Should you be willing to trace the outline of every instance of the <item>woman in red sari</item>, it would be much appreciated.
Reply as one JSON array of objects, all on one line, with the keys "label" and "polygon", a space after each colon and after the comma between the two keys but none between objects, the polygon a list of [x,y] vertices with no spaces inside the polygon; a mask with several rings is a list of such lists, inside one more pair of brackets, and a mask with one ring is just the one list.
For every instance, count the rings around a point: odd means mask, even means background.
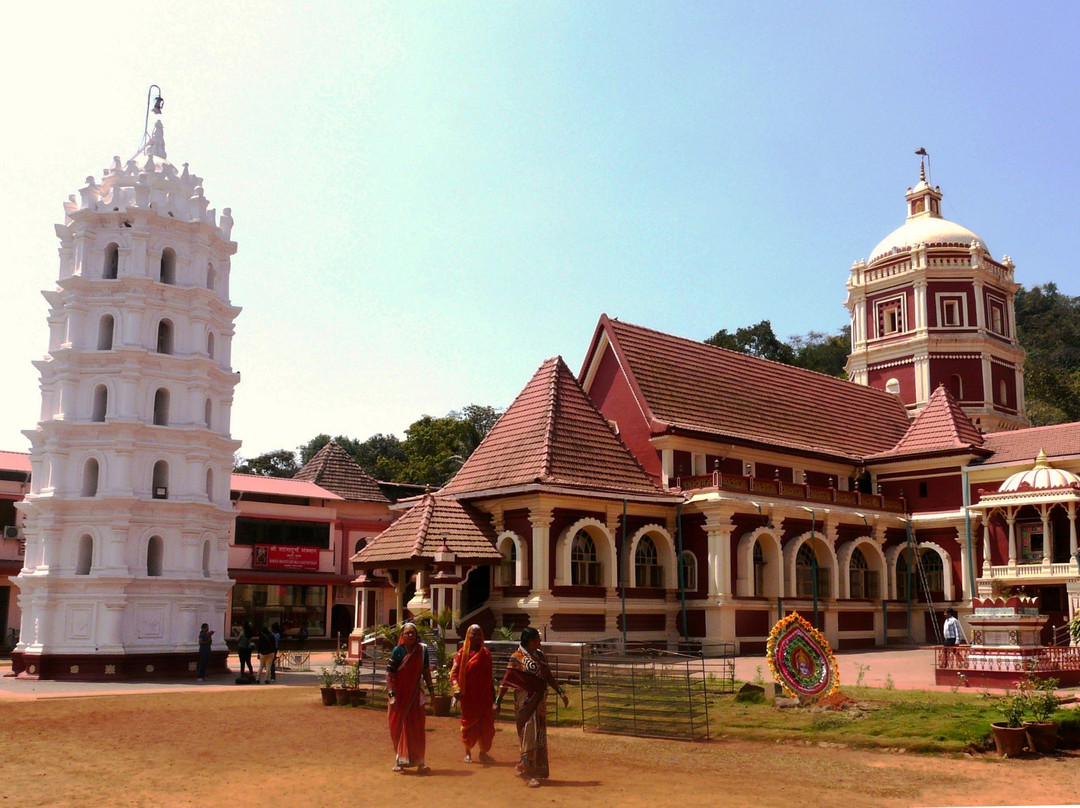
[{"label": "woman in red sari", "polygon": [[424,760],[426,742],[425,733],[425,698],[421,684],[426,684],[428,695],[432,693],[432,685],[427,646],[420,642],[416,626],[411,623],[404,623],[397,645],[393,650],[387,666],[386,687],[389,695],[388,706],[388,720],[391,738],[396,752],[394,772],[404,772],[405,768],[415,766],[419,775],[430,771]]},{"label": "woman in red sari", "polygon": [[488,754],[495,735],[493,668],[490,651],[484,646],[484,639],[481,627],[475,624],[468,628],[465,641],[454,658],[450,679],[452,688],[461,708],[461,733],[466,752],[464,759],[466,763],[472,762],[472,748],[479,744],[479,762],[489,763],[495,760]]},{"label": "woman in red sari", "polygon": [[540,649],[541,642],[539,632],[532,628],[525,628],[522,633],[519,647],[511,657],[501,684],[495,706],[497,711],[508,688],[513,690],[521,756],[516,768],[519,775],[526,779],[528,787],[538,787],[541,780],[549,777],[546,725],[546,696],[548,686],[552,687],[568,707],[569,699],[552,675],[545,656]]}]

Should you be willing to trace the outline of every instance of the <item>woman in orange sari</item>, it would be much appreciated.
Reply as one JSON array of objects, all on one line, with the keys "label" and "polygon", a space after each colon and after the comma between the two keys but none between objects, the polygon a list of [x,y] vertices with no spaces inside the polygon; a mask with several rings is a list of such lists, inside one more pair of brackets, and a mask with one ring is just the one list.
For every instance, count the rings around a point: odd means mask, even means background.
[{"label": "woman in orange sari", "polygon": [[396,752],[394,772],[404,772],[405,768],[415,766],[419,775],[430,772],[424,761],[426,743],[425,732],[425,698],[421,684],[426,684],[428,695],[432,693],[432,684],[427,646],[420,642],[416,626],[412,623],[404,623],[397,645],[393,650],[387,665],[386,686],[388,693],[388,720],[391,738]]},{"label": "woman in orange sari", "polygon": [[520,745],[520,760],[516,767],[519,775],[525,779],[528,787],[539,787],[540,781],[549,777],[546,723],[546,696],[548,686],[552,687],[561,698],[564,704],[568,706],[568,698],[552,674],[545,656],[540,649],[541,639],[537,629],[527,628],[522,631],[519,648],[512,655],[501,683],[495,705],[497,712],[508,689],[513,689],[517,729]]},{"label": "woman in orange sari", "polygon": [[461,708],[461,733],[466,752],[464,759],[466,763],[472,762],[472,748],[479,744],[479,761],[485,763],[495,762],[489,753],[495,735],[493,670],[490,651],[484,646],[484,636],[480,626],[475,624],[468,628],[465,641],[454,658],[450,679],[452,688]]}]

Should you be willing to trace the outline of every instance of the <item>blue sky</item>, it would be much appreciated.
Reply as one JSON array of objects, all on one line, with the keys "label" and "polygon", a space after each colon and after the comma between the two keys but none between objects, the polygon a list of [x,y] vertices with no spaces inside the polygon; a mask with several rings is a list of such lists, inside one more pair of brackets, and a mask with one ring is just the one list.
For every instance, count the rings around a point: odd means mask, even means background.
[{"label": "blue sky", "polygon": [[376,432],[399,434],[422,414],[441,415],[470,403],[506,406],[545,358],[559,353],[577,370],[600,313],[697,339],[769,318],[780,338],[844,326],[844,284],[849,268],[904,219],[904,191],[918,179],[917,147],[928,149],[945,216],[979,233],[996,259],[1009,254],[1025,287],[1054,280],[1066,294],[1080,294],[1072,256],[1080,178],[1076,144],[1080,51],[1072,43],[1080,13],[1069,4],[883,3],[248,3],[188,2],[157,10],[143,3],[32,7],[16,12],[24,35],[1,52],[8,124],[0,131],[6,192],[0,220],[7,268],[1,332],[0,448],[23,451],[39,413],[37,373],[31,365],[47,348],[46,305],[39,290],[53,287],[58,271],[55,234],[66,196],[139,145],[148,85],[161,85],[168,156],[203,177],[210,205],[235,215],[232,302],[243,307],[233,345],[234,367],[241,372],[231,424],[244,456],[299,445],[320,432],[364,438]]}]

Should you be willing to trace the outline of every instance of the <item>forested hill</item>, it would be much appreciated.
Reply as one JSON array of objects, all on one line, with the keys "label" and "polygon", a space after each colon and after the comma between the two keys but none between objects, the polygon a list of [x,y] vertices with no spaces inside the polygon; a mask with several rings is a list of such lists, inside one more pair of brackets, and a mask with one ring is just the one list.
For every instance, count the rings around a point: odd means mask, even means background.
[{"label": "forested hill", "polygon": [[[1016,316],[1019,341],[1026,351],[1025,382],[1027,413],[1034,426],[1080,421],[1080,297],[1070,297],[1060,293],[1054,283],[1028,289],[1021,288],[1016,295]],[[769,319],[732,332],[722,329],[705,341],[711,344],[843,378],[845,362],[850,351],[850,329],[846,326],[835,334],[816,332],[791,337],[785,342],[776,337]]]}]

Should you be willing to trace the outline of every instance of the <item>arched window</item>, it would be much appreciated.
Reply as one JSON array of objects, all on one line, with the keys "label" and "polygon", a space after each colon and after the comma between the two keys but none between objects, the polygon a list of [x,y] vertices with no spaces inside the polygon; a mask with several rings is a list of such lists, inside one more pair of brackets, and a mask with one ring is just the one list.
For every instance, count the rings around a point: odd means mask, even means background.
[{"label": "arched window", "polygon": [[692,551],[684,550],[680,556],[681,564],[681,578],[680,583],[684,591],[695,591],[697,588],[697,564],[696,557]]},{"label": "arched window", "polygon": [[368,542],[367,538],[362,537],[356,540],[354,547],[354,554],[358,553],[362,550],[367,546]]},{"label": "arched window", "polygon": [[210,359],[214,359],[215,353],[215,336],[213,332],[208,332],[207,337],[206,348],[207,354]]},{"label": "arched window", "polygon": [[209,501],[213,500],[214,477],[212,469],[206,469],[205,490],[206,496]]},{"label": "arched window", "polygon": [[104,422],[107,414],[108,396],[108,392],[107,388],[103,383],[94,388],[91,418],[92,422]]},{"label": "arched window", "polygon": [[159,324],[157,338],[157,352],[163,354],[173,354],[173,325],[171,321],[167,320],[162,320]]},{"label": "arched window", "polygon": [[93,561],[93,549],[94,544],[92,536],[88,534],[83,534],[80,538],[78,543],[75,570],[75,575],[88,575],[92,569]]},{"label": "arched window", "polygon": [[582,529],[575,535],[571,549],[571,585],[580,585],[597,586],[601,585],[601,565],[598,559],[595,543],[586,530]]},{"label": "arched window", "polygon": [[959,374],[952,374],[949,380],[948,387],[949,391],[957,401],[962,400],[963,394],[963,388],[962,379]]},{"label": "arched window", "polygon": [[870,569],[865,557],[860,549],[856,548],[852,552],[849,569],[850,598],[880,599],[880,580],[878,571]]},{"label": "arched window", "polygon": [[817,594],[818,598],[830,596],[829,579],[829,568],[818,561],[810,541],[807,541],[800,547],[796,557],[796,597],[812,597],[814,593],[814,566],[817,561]]},{"label": "arched window", "polygon": [[512,586],[516,585],[517,579],[517,547],[515,542],[511,538],[505,541],[505,548],[502,553],[502,560],[500,566],[500,584],[503,586]]},{"label": "arched window", "polygon": [[172,285],[176,284],[176,254],[172,248],[165,248],[162,253],[161,257],[159,279],[161,283]]},{"label": "arched window", "polygon": [[119,248],[116,243],[110,243],[105,247],[102,279],[116,279],[118,276]]},{"label": "arched window", "polygon": [[207,398],[204,405],[204,422],[207,429],[212,429],[212,404],[211,399]]},{"label": "arched window", "polygon": [[895,395],[900,395],[900,383],[898,379],[894,378],[890,378],[886,383],[885,388],[886,391]]},{"label": "arched window", "polygon": [[94,458],[88,458],[84,465],[81,492],[81,497],[93,497],[97,496],[99,477],[99,466],[98,461]]},{"label": "arched window", "polygon": [[663,568],[659,565],[656,545],[648,535],[641,537],[636,547],[634,560],[635,578],[635,585],[641,587],[663,587]]},{"label": "arched window", "polygon": [[765,593],[765,568],[767,563],[764,555],[764,551],[760,542],[755,540],[753,551],[753,570],[754,592],[754,596],[763,596]]},{"label": "arched window", "polygon": [[97,345],[97,350],[111,350],[113,346],[114,332],[114,319],[111,315],[105,314],[99,322]]},{"label": "arched window", "polygon": [[168,462],[161,460],[155,463],[153,468],[152,485],[152,497],[156,499],[168,499],[169,470]]},{"label": "arched window", "polygon": [[205,540],[203,544],[202,553],[202,571],[205,578],[211,577],[211,544],[209,540]]},{"label": "arched window", "polygon": [[208,263],[206,277],[206,288],[209,290],[213,290],[215,285],[215,270],[212,263]]},{"label": "arched window", "polygon": [[167,426],[169,422],[170,394],[166,388],[159,388],[155,393],[154,401],[153,420],[153,425]]},{"label": "arched window", "polygon": [[[934,550],[927,548],[919,549],[918,556],[927,587],[930,591],[940,593],[944,591],[944,568],[941,557]],[[897,558],[896,573],[896,579],[897,599],[908,599],[909,557],[909,550],[905,549]],[[919,572],[918,567],[910,570],[911,584],[911,596],[913,600],[917,598],[922,585],[918,580]]]},{"label": "arched window", "polygon": [[155,535],[150,537],[147,548],[147,576],[162,576],[164,547],[162,536]]}]

